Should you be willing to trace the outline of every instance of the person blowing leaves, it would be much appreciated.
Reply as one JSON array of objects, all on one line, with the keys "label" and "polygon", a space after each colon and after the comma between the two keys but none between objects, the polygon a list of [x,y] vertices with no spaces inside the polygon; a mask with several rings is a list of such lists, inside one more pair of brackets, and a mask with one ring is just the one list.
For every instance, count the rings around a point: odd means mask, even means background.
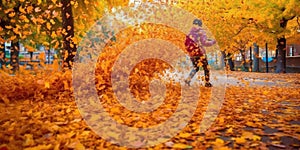
[{"label": "person blowing leaves", "polygon": [[204,47],[213,46],[216,42],[215,40],[207,39],[207,37],[206,33],[202,27],[202,21],[199,19],[195,19],[193,22],[193,26],[190,31],[189,33],[186,37],[185,44],[186,49],[190,56],[190,58],[193,64],[193,68],[190,73],[187,79],[185,79],[185,83],[189,85],[190,85],[191,80],[199,70],[199,66],[202,66],[205,76],[205,87],[212,87],[212,84],[209,82],[210,78],[210,73],[208,67],[208,62],[206,58],[206,53]]}]

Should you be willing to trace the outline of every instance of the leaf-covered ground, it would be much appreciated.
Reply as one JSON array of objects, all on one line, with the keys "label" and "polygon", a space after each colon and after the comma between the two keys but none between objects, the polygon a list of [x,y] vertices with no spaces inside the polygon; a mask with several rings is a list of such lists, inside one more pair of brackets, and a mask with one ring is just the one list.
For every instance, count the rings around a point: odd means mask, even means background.
[{"label": "leaf-covered ground", "polygon": [[[228,80],[229,83],[226,89],[225,99],[221,110],[213,125],[203,134],[199,134],[197,130],[209,99],[211,92],[209,88],[201,87],[201,96],[198,107],[194,116],[186,128],[176,136],[169,141],[148,149],[263,149],[300,149],[300,83],[299,85],[300,74],[274,74],[252,73],[230,72]],[[0,87],[0,150],[11,149],[94,149],[127,149],[110,143],[102,139],[89,128],[82,118],[78,110],[72,94],[72,89],[70,85],[70,73],[66,72],[65,74],[60,73],[21,76],[8,76],[1,74]],[[135,124],[129,118],[123,118],[125,124],[134,126]],[[115,108],[111,113],[116,116],[122,112]],[[143,143],[132,143],[133,146],[139,147]],[[144,121],[155,122],[153,115],[152,118]]]}]

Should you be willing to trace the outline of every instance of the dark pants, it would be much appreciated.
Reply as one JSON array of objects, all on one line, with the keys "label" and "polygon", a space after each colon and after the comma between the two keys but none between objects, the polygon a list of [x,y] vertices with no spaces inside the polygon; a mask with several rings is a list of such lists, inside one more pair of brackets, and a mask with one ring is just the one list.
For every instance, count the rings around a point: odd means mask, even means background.
[{"label": "dark pants", "polygon": [[[209,82],[210,77],[210,73],[208,67],[208,62],[205,56],[199,57],[201,56],[194,56],[190,58],[193,64],[193,68],[189,75],[189,76],[191,80],[194,76],[199,70],[200,66],[198,66],[198,64],[200,65],[201,64],[202,69],[203,67],[205,77],[205,81],[208,82]],[[198,63],[200,62],[200,64]]]},{"label": "dark pants", "polygon": [[206,82],[209,82],[209,75],[210,77],[208,66],[208,62],[205,56],[205,55],[199,46],[188,36],[186,36],[185,46],[187,51],[191,57],[190,58],[193,64],[193,69],[190,73],[189,75],[190,81],[198,71],[200,66],[198,66],[199,62],[200,62],[202,68],[204,69],[205,79]]}]

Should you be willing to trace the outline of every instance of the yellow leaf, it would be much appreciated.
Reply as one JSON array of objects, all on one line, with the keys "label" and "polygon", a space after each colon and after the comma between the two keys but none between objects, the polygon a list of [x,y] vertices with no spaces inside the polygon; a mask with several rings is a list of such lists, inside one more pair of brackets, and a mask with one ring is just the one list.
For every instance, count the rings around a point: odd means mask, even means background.
[{"label": "yellow leaf", "polygon": [[65,80],[63,81],[64,87],[64,89],[69,89],[69,85],[67,81]]},{"label": "yellow leaf", "polygon": [[12,26],[5,26],[6,29],[12,29]]},{"label": "yellow leaf", "polygon": [[191,134],[189,133],[180,133],[179,136],[183,138],[186,138],[191,136]]},{"label": "yellow leaf", "polygon": [[71,26],[67,26],[67,29],[68,31],[72,29],[72,27]]},{"label": "yellow leaf", "polygon": [[235,109],[236,112],[239,113],[243,112],[243,109]]},{"label": "yellow leaf", "polygon": [[216,149],[221,150],[231,150],[231,148],[227,146],[221,146],[223,147],[219,147]]},{"label": "yellow leaf", "polygon": [[56,42],[54,47],[52,48],[57,49],[59,46],[59,42]]},{"label": "yellow leaf", "polygon": [[264,96],[265,95],[268,95],[269,92],[267,91],[263,91]]},{"label": "yellow leaf", "polygon": [[8,69],[12,69],[13,67],[9,64],[7,67]]},{"label": "yellow leaf", "polygon": [[89,1],[88,0],[84,0],[84,2],[87,6],[89,3]]},{"label": "yellow leaf", "polygon": [[16,23],[16,20],[14,19],[10,19],[11,24],[12,23]]},{"label": "yellow leaf", "polygon": [[81,135],[82,136],[88,136],[90,133],[90,131],[83,131]]},{"label": "yellow leaf", "polygon": [[253,135],[254,136],[252,132],[250,132],[244,131],[242,134],[243,137],[247,139],[252,139]]},{"label": "yellow leaf", "polygon": [[69,107],[66,111],[66,113],[70,113],[72,111]]},{"label": "yellow leaf", "polygon": [[47,42],[46,42],[41,43],[45,46],[48,46],[51,45]]},{"label": "yellow leaf", "polygon": [[254,135],[252,139],[254,140],[252,141],[260,141],[261,139],[261,137],[257,135]]},{"label": "yellow leaf", "polygon": [[58,71],[59,67],[59,63],[57,59],[54,59],[53,62],[53,69],[56,71]]},{"label": "yellow leaf", "polygon": [[19,18],[22,20],[24,20],[28,18],[24,15],[21,15]]},{"label": "yellow leaf", "polygon": [[48,88],[49,90],[50,86],[49,82],[45,82],[45,88]]},{"label": "yellow leaf", "polygon": [[78,44],[79,40],[79,39],[75,37],[71,39],[73,40],[72,41],[76,44]]},{"label": "yellow leaf", "polygon": [[109,110],[113,113],[119,113],[120,112],[119,108],[115,107],[114,107]]},{"label": "yellow leaf", "polygon": [[66,18],[68,19],[71,15],[68,13],[66,13]]},{"label": "yellow leaf", "polygon": [[256,125],[252,122],[248,121],[246,124],[247,126],[252,127],[256,127]]},{"label": "yellow leaf", "polygon": [[53,31],[51,35],[52,38],[56,38],[57,36],[55,32]]},{"label": "yellow leaf", "polygon": [[228,128],[226,133],[233,134],[233,128],[229,128],[229,130]]},{"label": "yellow leaf", "polygon": [[27,12],[30,13],[32,12],[34,8],[32,7],[34,6],[28,6],[27,8]]},{"label": "yellow leaf", "polygon": [[219,138],[218,138],[214,141],[216,142],[213,142],[214,145],[218,147],[220,147],[224,145],[224,140],[223,140]]},{"label": "yellow leaf", "polygon": [[51,30],[51,25],[48,21],[46,24],[47,29],[50,30]]},{"label": "yellow leaf", "polygon": [[42,1],[43,0],[38,0],[38,5],[40,5]]},{"label": "yellow leaf", "polygon": [[13,41],[18,37],[14,36],[11,36],[10,39],[12,41]]},{"label": "yellow leaf", "polygon": [[33,147],[23,149],[25,150],[47,150],[52,148],[52,145],[50,144],[48,145],[40,145]]},{"label": "yellow leaf", "polygon": [[220,124],[223,124],[224,122],[224,117],[219,117],[221,118],[218,118]]},{"label": "yellow leaf", "polygon": [[239,137],[241,138],[235,138],[235,142],[238,144],[244,144],[246,141],[244,137]]},{"label": "yellow leaf", "polygon": [[11,14],[10,12],[8,16],[11,18],[15,16],[15,12],[11,12]]},{"label": "yellow leaf", "polygon": [[180,143],[177,143],[173,145],[173,148],[177,148],[181,149],[192,148],[192,146]]},{"label": "yellow leaf", "polygon": [[60,150],[60,144],[59,143],[54,146],[54,150]]},{"label": "yellow leaf", "polygon": [[14,28],[13,31],[15,34],[20,34],[20,32],[18,28]]},{"label": "yellow leaf", "polygon": [[33,135],[31,134],[25,134],[25,139],[26,137],[25,143],[24,141],[23,146],[33,146],[35,144],[33,139]]},{"label": "yellow leaf", "polygon": [[254,103],[256,101],[252,99],[249,99],[248,102],[250,103]]},{"label": "yellow leaf", "polygon": [[26,14],[26,10],[24,8],[23,9],[21,5],[19,8],[19,11],[24,14]]},{"label": "yellow leaf", "polygon": [[50,21],[53,26],[55,23],[55,22],[52,18]]}]

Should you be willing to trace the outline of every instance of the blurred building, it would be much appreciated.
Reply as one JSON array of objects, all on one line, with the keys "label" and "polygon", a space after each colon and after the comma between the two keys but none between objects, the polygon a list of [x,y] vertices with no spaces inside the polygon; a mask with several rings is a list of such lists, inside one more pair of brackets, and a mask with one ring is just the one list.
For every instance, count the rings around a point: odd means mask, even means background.
[{"label": "blurred building", "polygon": [[[53,63],[54,57],[54,56],[56,53],[57,52],[53,49],[49,50],[51,51],[46,50],[44,46],[39,46],[39,48],[34,50],[34,52],[30,53],[24,46],[21,42],[19,45],[19,59],[20,65],[22,65],[26,64],[31,61],[32,62],[40,62],[40,57],[39,57],[41,53],[45,53],[44,58],[45,56],[44,60],[46,64],[51,63],[49,64]],[[11,44],[10,42],[6,42],[5,45],[5,56],[8,64],[10,61],[10,54]]]},{"label": "blurred building", "polygon": [[[286,62],[287,72],[290,73],[296,72],[300,72],[300,43],[298,44],[291,44],[287,42],[286,53]],[[269,73],[270,72],[275,72],[276,66],[275,60],[274,60],[276,56],[276,50],[272,50],[268,49],[268,61],[266,58],[266,52],[265,48],[259,48],[259,56],[258,54],[259,62],[259,71],[262,72],[266,72],[266,62],[268,62]],[[250,50],[248,49],[245,53],[246,62],[244,62],[246,68],[243,68],[243,62],[242,55],[239,53],[235,54],[233,59],[234,59],[235,70],[238,70],[251,71],[250,60]],[[252,61],[253,63],[253,59],[254,55],[253,55],[252,56]],[[253,54],[253,48],[252,49],[252,54]]]}]

